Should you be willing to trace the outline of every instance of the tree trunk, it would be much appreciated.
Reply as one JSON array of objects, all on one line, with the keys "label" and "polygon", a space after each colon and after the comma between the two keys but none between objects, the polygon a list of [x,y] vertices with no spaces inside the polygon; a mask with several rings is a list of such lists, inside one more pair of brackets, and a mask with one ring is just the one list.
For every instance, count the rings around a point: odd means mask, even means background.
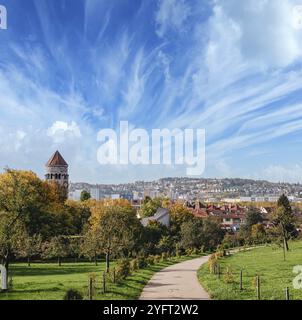
[{"label": "tree trunk", "polygon": [[32,266],[31,265],[30,258],[28,255],[27,259],[28,267]]},{"label": "tree trunk", "polygon": [[8,287],[8,281],[7,270],[4,264],[2,265],[0,265],[0,270],[1,276],[0,281],[1,285],[1,289],[0,291],[4,291],[3,292],[7,291]]},{"label": "tree trunk", "polygon": [[98,264],[97,259],[97,255],[95,253],[94,258],[95,266],[99,265]]},{"label": "tree trunk", "polygon": [[108,251],[106,254],[106,272],[109,273],[110,269],[110,254]]},{"label": "tree trunk", "polygon": [[61,257],[58,257],[58,265],[61,266]]}]

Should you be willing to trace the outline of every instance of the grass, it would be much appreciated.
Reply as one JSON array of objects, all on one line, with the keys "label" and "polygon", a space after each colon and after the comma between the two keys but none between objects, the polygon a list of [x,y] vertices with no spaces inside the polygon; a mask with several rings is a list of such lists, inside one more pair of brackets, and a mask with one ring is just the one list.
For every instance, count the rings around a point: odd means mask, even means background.
[{"label": "grass", "polygon": [[[155,272],[159,271],[167,266],[196,257],[197,256],[185,256],[176,258],[142,269],[138,270],[124,280],[116,284],[108,283],[106,294],[101,293],[102,289],[102,275],[105,268],[105,262],[102,262],[97,266],[91,263],[64,263],[60,268],[57,264],[51,263],[38,263],[32,264],[30,268],[24,263],[11,264],[10,271],[13,281],[13,288],[7,293],[0,293],[0,300],[62,300],[64,295],[68,289],[72,288],[81,292],[83,296],[87,296],[88,275],[92,273],[96,275],[96,287],[94,299],[99,300],[133,300],[138,299],[143,288],[151,278]],[[110,265],[113,267],[114,263]]]},{"label": "grass", "polygon": [[[221,267],[221,272],[224,273],[229,269],[231,274],[230,280],[234,279],[228,284],[223,274],[219,279],[217,275],[210,274],[208,264],[203,265],[198,272],[198,277],[201,283],[213,299],[218,300],[257,300],[255,284],[255,276],[260,275],[261,295],[260,300],[285,300],[285,288],[288,287],[290,291],[290,300],[302,300],[302,290],[293,289],[293,280],[298,275],[293,273],[293,267],[297,265],[302,265],[302,241],[290,242],[290,250],[286,255],[286,261],[283,260],[283,252],[282,248],[275,246],[268,246],[239,252],[223,258],[219,259],[219,263]],[[240,270],[243,270],[243,290],[240,292]]]}]

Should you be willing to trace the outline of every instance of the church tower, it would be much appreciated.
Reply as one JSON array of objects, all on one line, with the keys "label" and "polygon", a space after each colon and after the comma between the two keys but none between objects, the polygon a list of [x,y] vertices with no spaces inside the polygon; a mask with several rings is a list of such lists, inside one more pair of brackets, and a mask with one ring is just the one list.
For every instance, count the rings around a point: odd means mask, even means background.
[{"label": "church tower", "polygon": [[65,189],[67,196],[68,192],[69,179],[68,170],[68,165],[67,163],[59,152],[60,151],[56,151],[49,160],[46,164],[46,171],[45,178],[47,181],[51,181],[56,182]]}]

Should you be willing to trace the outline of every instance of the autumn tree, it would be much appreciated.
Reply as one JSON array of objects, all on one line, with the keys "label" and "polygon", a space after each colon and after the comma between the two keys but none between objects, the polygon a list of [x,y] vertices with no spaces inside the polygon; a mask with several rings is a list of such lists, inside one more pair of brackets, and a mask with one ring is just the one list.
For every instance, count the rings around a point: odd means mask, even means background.
[{"label": "autumn tree", "polygon": [[42,256],[45,258],[50,259],[57,258],[58,264],[60,267],[62,263],[62,258],[66,257],[69,253],[68,238],[63,236],[56,236],[47,241],[43,244],[42,253],[43,251]]},{"label": "autumn tree", "polygon": [[41,180],[32,172],[6,169],[4,173],[0,174],[0,198],[1,226],[0,230],[1,246],[1,257],[0,255],[1,264],[8,270],[12,255],[16,248],[14,246],[17,235],[24,232],[24,227],[29,237],[37,232],[42,222],[45,209],[49,202],[47,188],[47,184]]},{"label": "autumn tree", "polygon": [[23,258],[27,258],[28,267],[30,264],[31,258],[41,254],[42,246],[42,238],[40,234],[35,234],[31,236],[29,236],[25,231],[21,238],[18,239],[17,247],[16,250],[17,256]]},{"label": "autumn tree", "polygon": [[294,234],[295,233],[294,218],[294,217],[290,203],[287,197],[283,194],[279,199],[277,203],[277,207],[274,213],[273,214],[273,222],[276,226],[278,229],[283,241],[284,248],[287,252],[289,250],[288,241]]},{"label": "autumn tree", "polygon": [[132,251],[138,249],[140,242],[142,231],[142,226],[136,216],[136,213],[128,202],[120,201],[114,201],[112,202],[104,202],[96,205],[92,208],[91,225],[91,230],[97,235],[97,239],[99,242],[103,252],[106,256],[107,271],[109,268],[110,255],[118,256],[120,255],[127,256]]}]

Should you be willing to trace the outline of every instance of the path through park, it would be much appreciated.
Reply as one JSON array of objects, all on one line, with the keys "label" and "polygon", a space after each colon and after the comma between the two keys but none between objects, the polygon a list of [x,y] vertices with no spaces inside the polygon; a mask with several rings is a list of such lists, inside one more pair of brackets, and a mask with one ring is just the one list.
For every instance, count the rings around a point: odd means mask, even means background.
[{"label": "path through park", "polygon": [[141,295],[140,300],[211,300],[208,294],[199,283],[197,276],[197,271],[200,267],[200,266],[208,261],[208,256],[203,257],[179,263],[168,267],[156,273],[145,287]]}]

